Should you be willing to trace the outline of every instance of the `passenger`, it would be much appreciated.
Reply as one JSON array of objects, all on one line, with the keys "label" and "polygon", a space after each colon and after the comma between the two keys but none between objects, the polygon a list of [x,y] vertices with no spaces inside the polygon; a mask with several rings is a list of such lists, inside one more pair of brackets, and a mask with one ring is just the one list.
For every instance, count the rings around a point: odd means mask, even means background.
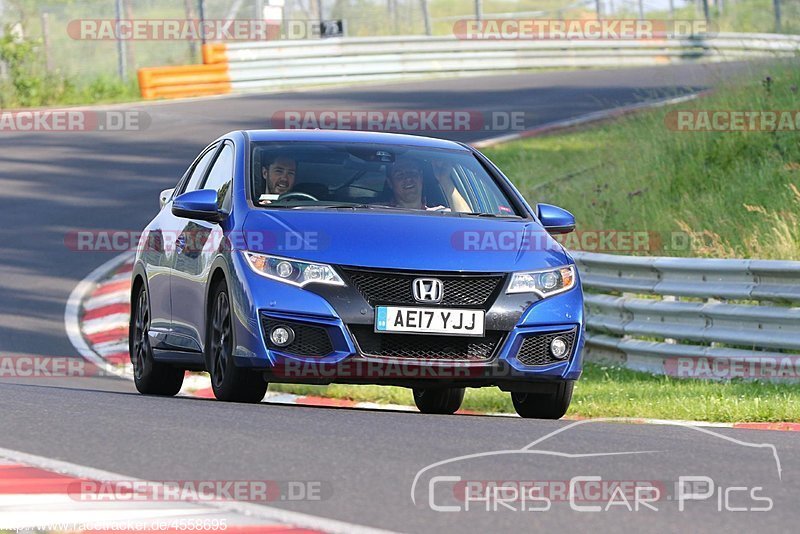
[{"label": "passenger", "polygon": [[463,196],[456,188],[452,176],[454,169],[451,163],[445,158],[436,158],[431,161],[434,174],[443,191],[445,198],[449,201],[450,205],[455,211],[464,213],[473,211]]},{"label": "passenger", "polygon": [[423,167],[421,162],[417,160],[409,158],[399,159],[393,164],[389,174],[388,184],[393,194],[393,199],[391,205],[411,209],[426,209],[422,199],[423,193]]},{"label": "passenger", "polygon": [[[394,196],[393,205],[415,209],[442,210],[450,211],[452,209],[444,206],[429,207],[425,205],[423,194],[423,178],[424,174],[422,161],[411,158],[401,158],[395,163],[390,172],[389,179],[389,184]],[[451,207],[456,211],[467,213],[473,211],[463,196],[456,188],[452,178],[453,166],[444,158],[436,158],[431,161],[434,175]]]}]

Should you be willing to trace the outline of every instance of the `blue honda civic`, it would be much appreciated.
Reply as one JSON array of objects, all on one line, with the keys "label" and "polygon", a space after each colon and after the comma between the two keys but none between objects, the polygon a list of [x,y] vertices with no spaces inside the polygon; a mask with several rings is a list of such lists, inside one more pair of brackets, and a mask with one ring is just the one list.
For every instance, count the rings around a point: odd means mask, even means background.
[{"label": "blue honda civic", "polygon": [[583,299],[578,272],[568,252],[551,236],[574,231],[575,221],[569,212],[544,203],[532,208],[496,166],[469,145],[444,140],[399,134],[308,130],[233,131],[204,148],[173,189],[161,192],[161,210],[143,232],[133,269],[129,342],[136,387],[143,394],[174,395],[181,389],[185,370],[208,371],[217,400],[259,403],[271,383],[329,384],[334,383],[394,385],[411,388],[416,405],[423,413],[450,414],[460,409],[466,387],[497,387],[510,393],[516,410],[523,417],[559,419],[569,407],[574,383],[581,375],[584,334]]}]

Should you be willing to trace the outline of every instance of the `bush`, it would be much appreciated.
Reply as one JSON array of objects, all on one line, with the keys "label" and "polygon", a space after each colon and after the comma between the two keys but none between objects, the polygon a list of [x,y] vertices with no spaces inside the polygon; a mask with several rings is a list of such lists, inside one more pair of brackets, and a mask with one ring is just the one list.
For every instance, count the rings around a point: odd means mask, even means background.
[{"label": "bush", "polygon": [[74,77],[58,72],[47,72],[41,56],[41,41],[32,39],[19,39],[8,29],[0,39],[0,61],[6,62],[8,79],[0,82],[0,108],[33,107],[66,104],[82,104],[137,99],[138,95],[138,88],[135,82],[125,83],[118,79],[106,76],[97,77],[84,83],[78,83]]}]

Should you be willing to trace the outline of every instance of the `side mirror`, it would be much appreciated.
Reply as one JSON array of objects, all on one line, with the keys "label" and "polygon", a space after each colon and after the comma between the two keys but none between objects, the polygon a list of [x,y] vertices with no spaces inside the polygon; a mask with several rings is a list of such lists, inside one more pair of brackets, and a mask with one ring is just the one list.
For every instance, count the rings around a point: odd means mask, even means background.
[{"label": "side mirror", "polygon": [[166,189],[161,192],[159,196],[160,208],[161,210],[165,206],[171,197],[174,191],[174,187],[169,189]]},{"label": "side mirror", "polygon": [[177,217],[196,219],[212,222],[220,222],[227,214],[221,211],[218,207],[218,198],[216,190],[206,189],[187,192],[173,199],[172,212]]},{"label": "side mirror", "polygon": [[575,217],[569,212],[556,206],[541,203],[537,205],[537,217],[546,231],[551,234],[567,234],[575,230]]}]

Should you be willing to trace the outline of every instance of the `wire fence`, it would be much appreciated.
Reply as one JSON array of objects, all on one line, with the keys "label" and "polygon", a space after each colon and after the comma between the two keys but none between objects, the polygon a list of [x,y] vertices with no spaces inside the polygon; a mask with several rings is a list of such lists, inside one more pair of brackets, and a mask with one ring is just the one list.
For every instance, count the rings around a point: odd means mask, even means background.
[{"label": "wire fence", "polygon": [[[152,20],[282,20],[282,38],[320,39],[320,35],[310,31],[293,33],[285,31],[290,23],[307,23],[306,28],[321,20],[342,20],[347,37],[364,37],[402,35],[453,35],[455,24],[464,19],[633,19],[710,20],[719,31],[800,33],[800,0],[86,0],[0,0],[0,21],[4,30],[39,41],[46,70],[84,79],[105,76],[133,77],[139,67],[196,63],[201,61],[200,40],[189,38],[179,41],[136,39],[77,39],[74,30],[81,21]],[[0,63],[0,78],[5,71]]]}]

